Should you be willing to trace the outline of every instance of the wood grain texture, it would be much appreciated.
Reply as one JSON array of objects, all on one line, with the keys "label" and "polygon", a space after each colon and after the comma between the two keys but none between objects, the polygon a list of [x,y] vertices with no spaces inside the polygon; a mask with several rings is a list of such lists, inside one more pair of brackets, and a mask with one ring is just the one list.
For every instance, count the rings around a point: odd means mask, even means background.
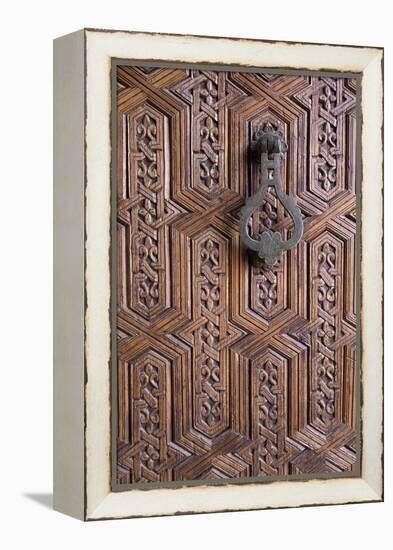
[{"label": "wood grain texture", "polygon": [[[117,131],[117,408],[118,412],[117,477],[119,484],[351,472],[356,461],[356,345],[355,246],[356,224],[355,166],[356,83],[354,79],[120,66],[118,70]],[[257,128],[266,123],[281,131],[289,148],[282,165],[285,192],[296,197],[304,219],[304,236],[296,248],[284,254],[280,267],[267,269],[242,247],[239,237],[239,209],[259,185],[258,166],[250,160],[249,145]],[[254,236],[267,228],[290,234],[292,221],[271,190],[263,206],[253,215],[250,231]]]}]

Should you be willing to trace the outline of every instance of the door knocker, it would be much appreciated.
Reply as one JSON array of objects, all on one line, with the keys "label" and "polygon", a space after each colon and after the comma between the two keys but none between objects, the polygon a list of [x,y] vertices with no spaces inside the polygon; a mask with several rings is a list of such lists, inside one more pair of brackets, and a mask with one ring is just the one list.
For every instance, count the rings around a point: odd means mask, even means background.
[{"label": "door knocker", "polygon": [[[258,257],[265,263],[267,267],[272,267],[279,263],[283,252],[295,247],[303,235],[303,222],[300,210],[297,206],[294,198],[284,193],[281,181],[281,162],[284,154],[287,150],[287,146],[283,139],[281,132],[276,130],[268,123],[262,128],[258,129],[251,144],[251,150],[256,160],[260,162],[261,180],[261,185],[257,192],[248,198],[241,211],[240,226],[240,234],[242,242],[250,249],[258,253]],[[269,187],[274,187],[278,199],[293,219],[294,225],[292,236],[287,240],[283,240],[279,232],[273,232],[267,229],[254,238],[249,235],[248,228],[250,217],[256,209],[263,204]]]}]

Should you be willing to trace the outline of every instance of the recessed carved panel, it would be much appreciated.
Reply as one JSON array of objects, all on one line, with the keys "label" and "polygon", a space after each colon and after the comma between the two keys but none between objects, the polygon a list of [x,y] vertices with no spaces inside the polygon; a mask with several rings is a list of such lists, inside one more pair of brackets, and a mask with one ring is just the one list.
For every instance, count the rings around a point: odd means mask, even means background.
[{"label": "recessed carved panel", "polygon": [[[117,114],[116,147],[117,225],[114,229],[117,314],[114,323],[118,341],[113,351],[115,368],[115,478],[121,489],[131,484],[227,480],[268,479],[355,473],[360,454],[357,443],[356,284],[356,80],[320,76],[290,76],[251,72],[124,66],[117,67]],[[282,164],[283,191],[296,197],[304,222],[304,235],[297,246],[284,254],[281,264],[269,270],[241,246],[239,235],[239,209],[260,184],[259,169],[249,152],[255,130],[267,123],[281,132],[289,147]],[[253,214],[249,229],[254,238],[264,230],[278,231],[287,239],[294,227],[271,187],[262,206]]]},{"label": "recessed carved panel", "polygon": [[252,475],[277,475],[281,473],[285,473],[283,467],[285,463],[286,448],[286,432],[287,428],[285,420],[287,416],[286,411],[288,399],[287,390],[287,380],[288,360],[270,351],[251,364],[251,386],[252,390],[251,411],[251,437],[256,443],[253,453]]}]

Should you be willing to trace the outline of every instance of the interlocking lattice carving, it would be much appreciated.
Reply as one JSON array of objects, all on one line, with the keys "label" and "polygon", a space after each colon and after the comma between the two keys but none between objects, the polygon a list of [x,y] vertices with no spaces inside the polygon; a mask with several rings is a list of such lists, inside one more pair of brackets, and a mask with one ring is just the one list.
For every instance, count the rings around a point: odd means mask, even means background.
[{"label": "interlocking lattice carving", "polygon": [[[283,475],[354,473],[359,451],[356,446],[356,308],[355,275],[356,200],[355,185],[356,143],[356,80],[317,76],[286,76],[257,73],[121,66],[117,70],[117,350],[117,404],[116,478],[119,484],[246,478],[269,479]],[[239,241],[239,209],[259,185],[258,167],[250,160],[249,149],[255,130],[267,123],[281,132],[290,149],[282,162],[285,193],[295,196],[305,222],[302,242],[285,254],[280,266],[267,270],[245,251]],[[289,237],[293,222],[270,189],[263,206],[255,212],[250,223],[250,234],[255,236],[268,228]]]}]

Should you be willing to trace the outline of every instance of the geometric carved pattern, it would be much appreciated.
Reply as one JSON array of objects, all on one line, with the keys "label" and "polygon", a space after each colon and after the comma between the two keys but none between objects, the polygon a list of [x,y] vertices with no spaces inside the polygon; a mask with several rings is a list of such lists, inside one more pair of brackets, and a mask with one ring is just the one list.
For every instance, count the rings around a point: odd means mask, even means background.
[{"label": "geometric carved pattern", "polygon": [[165,183],[164,164],[162,158],[164,151],[164,116],[154,116],[151,108],[146,106],[135,116],[130,118],[129,128],[130,158],[130,182],[135,182],[138,194],[142,195],[140,202],[131,209],[131,223],[135,228],[132,238],[132,256],[135,260],[132,271],[131,288],[131,307],[143,315],[150,315],[161,308],[167,301],[165,280],[168,276],[168,270],[164,267],[169,265],[168,259],[165,255],[165,229],[164,225],[158,226],[157,221],[162,219],[164,213],[165,203],[164,195]]},{"label": "geometric carved pattern", "polygon": [[227,310],[227,306],[223,301],[224,291],[226,283],[225,278],[226,271],[222,265],[227,255],[225,248],[225,244],[220,237],[213,234],[207,233],[195,243],[195,258],[196,267],[192,298],[194,302],[195,320],[198,325],[194,327],[192,341],[194,357],[194,388],[193,397],[195,404],[195,426],[205,435],[214,436],[226,427],[227,422],[228,372],[223,357],[222,341],[226,336],[227,323],[222,318]]},{"label": "geometric carved pattern", "polygon": [[[257,478],[261,480],[283,476],[353,474],[358,458],[356,412],[356,246],[356,80],[337,77],[271,75],[267,73],[123,66],[117,68],[117,200],[116,261],[117,283],[116,480],[122,487],[136,483]],[[263,266],[239,242],[239,211],[248,196],[256,192],[260,184],[259,166],[250,158],[250,144],[257,129],[267,123],[280,132],[290,147],[282,162],[282,179],[285,192],[296,197],[304,222],[304,235],[297,246],[284,254],[280,265],[270,269]],[[269,228],[288,239],[294,225],[270,187],[263,204],[251,217],[249,231],[254,237]]]},{"label": "geometric carved pattern", "polygon": [[313,286],[313,313],[316,319],[320,322],[315,332],[315,336],[312,348],[312,381],[311,385],[312,399],[312,420],[322,428],[329,427],[335,418],[337,410],[337,393],[340,388],[338,381],[338,373],[339,365],[334,347],[337,337],[340,310],[339,305],[341,290],[337,275],[342,273],[342,256],[339,243],[335,244],[328,236],[319,243],[313,244],[313,248],[310,263],[315,266],[316,290]]},{"label": "geometric carved pattern", "polygon": [[281,474],[280,465],[285,454],[286,438],[286,429],[285,422],[286,414],[287,386],[286,382],[287,374],[287,361],[281,357],[269,352],[253,365],[252,372],[252,427],[251,432],[252,438],[257,444],[253,454],[252,475],[257,476],[262,474],[272,476]]},{"label": "geometric carved pattern", "polygon": [[227,185],[225,168],[228,144],[228,128],[225,122],[229,107],[244,94],[232,83],[227,79],[225,73],[206,71],[190,71],[190,75],[174,88],[177,94],[191,106],[190,138],[191,142],[192,159],[191,163],[192,187],[209,201],[214,201],[218,195]]},{"label": "geometric carved pattern", "polygon": [[347,114],[355,105],[355,94],[350,87],[345,85],[347,79],[321,78],[312,78],[310,84],[295,96],[305,107],[309,108],[310,161],[310,191],[317,197],[327,202],[344,192],[348,184],[346,171],[355,169],[347,162],[351,159],[346,158],[345,151],[348,146],[354,146],[354,135],[349,136],[353,143],[347,144],[348,140],[345,127]]},{"label": "geometric carved pattern", "polygon": [[132,391],[128,398],[131,399],[131,427],[133,446],[119,453],[119,464],[124,468],[129,468],[132,476],[132,482],[163,481],[170,479],[171,470],[180,455],[168,443],[168,433],[170,433],[170,402],[166,395],[170,388],[171,362],[150,350],[139,359],[127,366],[128,374]]},{"label": "geometric carved pattern", "polygon": [[160,481],[159,473],[167,459],[166,436],[167,412],[165,393],[169,386],[167,379],[170,372],[168,362],[157,357],[151,352],[131,365],[131,373],[133,393],[132,398],[132,429],[134,445],[122,458],[123,465],[132,460],[133,481]]}]

